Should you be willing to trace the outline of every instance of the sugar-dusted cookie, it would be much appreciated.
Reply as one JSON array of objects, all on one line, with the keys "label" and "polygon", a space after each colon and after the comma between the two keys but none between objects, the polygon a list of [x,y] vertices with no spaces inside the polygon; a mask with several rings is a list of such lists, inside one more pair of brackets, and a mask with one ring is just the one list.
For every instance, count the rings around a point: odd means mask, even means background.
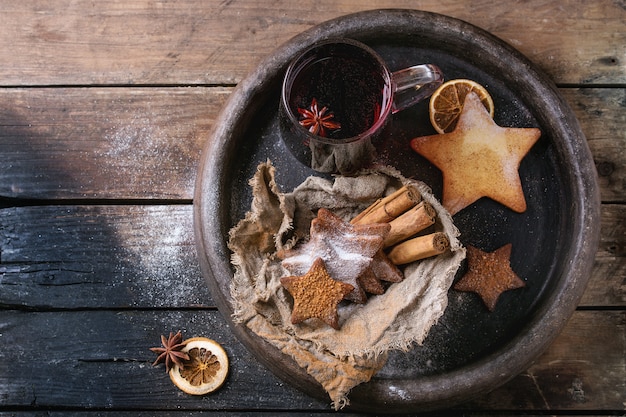
[{"label": "sugar-dusted cookie", "polygon": [[452,215],[483,197],[488,197],[504,205],[517,212],[525,212],[526,203],[518,171],[521,161],[540,137],[540,130],[536,128],[508,128],[497,126],[475,93],[469,93],[466,98],[457,126],[452,132],[448,133],[414,138],[411,142],[411,147],[440,169],[443,174],[443,205]]},{"label": "sugar-dusted cookie", "polygon": [[291,320],[294,325],[310,318],[315,318],[320,319],[335,329],[339,329],[337,306],[345,296],[353,290],[354,286],[333,279],[329,274],[321,258],[316,258],[310,269],[303,276],[291,276],[281,278],[281,283],[293,297],[294,301],[292,312]]},{"label": "sugar-dusted cookie", "polygon": [[512,269],[510,265],[510,258],[512,247],[510,243],[492,252],[485,252],[468,244],[467,249],[467,255],[468,271],[453,287],[455,290],[473,292],[478,294],[490,311],[494,311],[498,299],[502,292],[514,289],[525,287],[525,282],[519,278]]},{"label": "sugar-dusted cookie", "polygon": [[352,292],[346,296],[346,299],[357,303],[364,303],[367,299],[365,292],[357,279],[370,265],[374,257],[382,248],[384,238],[391,228],[388,223],[360,225],[354,225],[341,219],[325,208],[321,208],[311,223],[309,241],[279,254],[283,260],[282,264],[292,275],[303,275],[311,266],[316,258],[322,258],[330,275],[335,279],[349,284],[354,288]]}]

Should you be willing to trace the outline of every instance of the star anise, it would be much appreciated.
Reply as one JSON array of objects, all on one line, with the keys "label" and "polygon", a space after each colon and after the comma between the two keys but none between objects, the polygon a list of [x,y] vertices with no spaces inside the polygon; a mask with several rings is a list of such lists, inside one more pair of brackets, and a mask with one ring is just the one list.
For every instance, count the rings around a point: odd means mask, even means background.
[{"label": "star anise", "polygon": [[335,130],[341,128],[340,123],[333,121],[334,115],[332,112],[328,112],[328,107],[324,106],[320,110],[317,101],[314,97],[308,109],[298,108],[298,112],[303,118],[298,122],[313,134],[324,137],[327,135],[327,129]]},{"label": "star anise", "polygon": [[172,366],[176,363],[180,368],[184,368],[183,360],[188,360],[190,359],[187,353],[180,351],[186,345],[182,341],[182,335],[179,330],[174,336],[171,331],[168,338],[161,334],[161,339],[162,347],[158,347],[150,348],[151,351],[159,355],[153,364],[153,367],[162,362],[165,363],[166,368],[166,372],[169,372]]}]

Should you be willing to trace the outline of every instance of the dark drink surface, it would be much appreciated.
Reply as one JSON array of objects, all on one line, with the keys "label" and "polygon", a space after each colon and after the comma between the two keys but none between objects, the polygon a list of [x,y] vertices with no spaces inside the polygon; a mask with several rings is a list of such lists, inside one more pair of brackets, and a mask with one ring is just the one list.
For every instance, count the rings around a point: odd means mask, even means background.
[{"label": "dark drink surface", "polygon": [[391,96],[391,87],[389,78],[381,64],[374,58],[361,49],[348,44],[323,45],[297,67],[290,89],[289,104],[291,112],[298,117],[298,109],[310,109],[314,98],[320,110],[327,106],[326,114],[331,113],[335,116],[331,119],[342,126],[337,129],[327,129],[324,136],[331,139],[344,139],[357,136],[367,131],[377,122],[381,114],[381,109],[385,109]]}]

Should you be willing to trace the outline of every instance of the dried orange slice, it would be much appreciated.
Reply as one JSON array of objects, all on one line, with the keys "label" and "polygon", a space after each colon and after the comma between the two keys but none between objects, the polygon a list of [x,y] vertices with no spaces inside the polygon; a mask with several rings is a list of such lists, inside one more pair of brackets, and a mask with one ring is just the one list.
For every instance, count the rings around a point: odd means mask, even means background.
[{"label": "dried orange slice", "polygon": [[455,79],[443,83],[432,95],[430,99],[429,106],[430,120],[433,126],[438,133],[448,133],[454,130],[462,110],[465,97],[471,92],[475,92],[478,96],[485,107],[489,112],[492,118],[494,114],[494,106],[492,98],[486,89],[481,85],[474,81],[466,79]]},{"label": "dried orange slice", "polygon": [[222,346],[213,340],[202,337],[197,337],[184,340],[185,345],[181,350],[189,355],[190,360],[183,360],[183,365],[182,369],[177,363],[172,367],[169,373],[172,382],[179,388],[186,393],[193,395],[203,395],[214,391],[221,387],[227,376],[229,364],[228,357]]}]

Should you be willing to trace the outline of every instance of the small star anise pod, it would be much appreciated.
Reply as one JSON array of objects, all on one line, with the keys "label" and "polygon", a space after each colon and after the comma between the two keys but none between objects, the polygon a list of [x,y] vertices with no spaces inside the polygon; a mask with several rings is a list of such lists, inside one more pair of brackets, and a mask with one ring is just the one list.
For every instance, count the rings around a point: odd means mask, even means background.
[{"label": "small star anise pod", "polygon": [[190,359],[187,353],[180,351],[186,345],[182,341],[182,335],[179,330],[174,336],[171,331],[168,338],[161,334],[161,339],[162,347],[158,347],[150,348],[151,351],[159,355],[153,364],[153,367],[162,362],[165,363],[166,368],[166,372],[169,372],[172,366],[176,363],[180,368],[184,368],[183,360],[188,360]]},{"label": "small star anise pod", "polygon": [[309,132],[320,136],[325,137],[327,133],[326,129],[335,130],[341,128],[340,123],[333,121],[334,115],[332,112],[327,113],[328,107],[325,106],[320,110],[316,99],[313,98],[309,109],[298,108],[298,113],[303,117],[299,122],[303,127],[308,128]]}]

